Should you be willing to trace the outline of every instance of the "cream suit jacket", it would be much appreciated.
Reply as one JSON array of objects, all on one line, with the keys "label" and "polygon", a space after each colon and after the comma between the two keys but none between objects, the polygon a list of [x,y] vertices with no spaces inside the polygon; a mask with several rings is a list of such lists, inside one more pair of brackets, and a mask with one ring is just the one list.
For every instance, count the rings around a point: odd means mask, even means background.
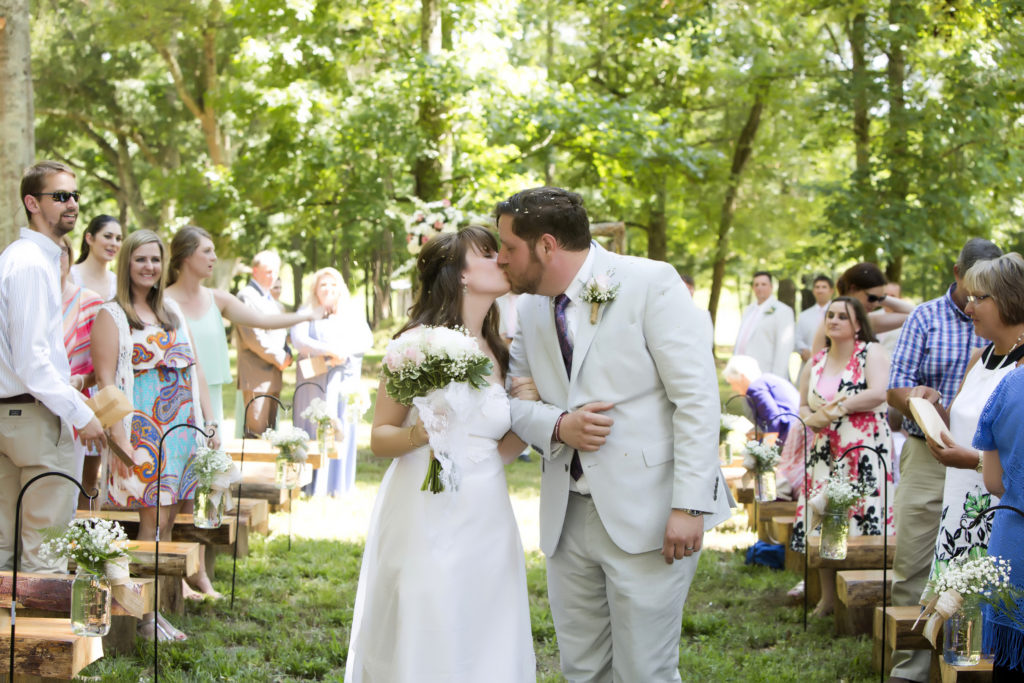
[{"label": "cream suit jacket", "polygon": [[595,506],[612,541],[625,552],[640,553],[662,548],[667,519],[672,508],[703,510],[706,529],[729,517],[733,502],[721,472],[718,457],[720,401],[711,348],[712,331],[707,315],[696,307],[678,274],[670,264],[614,254],[594,244],[593,274],[612,273],[611,280],[621,286],[615,299],[600,306],[597,324],[590,323],[591,305],[581,301],[573,313],[578,316],[571,375],[567,378],[556,335],[551,297],[524,294],[518,301],[519,331],[512,344],[510,375],[534,378],[541,401],[512,400],[513,430],[542,453],[541,546],[546,555],[555,553],[563,526],[569,492],[569,466],[574,449],[550,440],[558,415],[594,401],[612,401],[616,406],[605,413],[615,421],[608,439],[599,451],[579,454]]}]

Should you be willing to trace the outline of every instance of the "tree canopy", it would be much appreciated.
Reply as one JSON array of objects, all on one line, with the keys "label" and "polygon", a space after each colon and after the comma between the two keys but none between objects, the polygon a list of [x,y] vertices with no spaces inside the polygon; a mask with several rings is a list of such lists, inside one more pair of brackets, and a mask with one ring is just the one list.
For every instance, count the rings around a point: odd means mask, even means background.
[{"label": "tree canopy", "polygon": [[675,0],[503,1],[288,0],[98,1],[42,0],[31,7],[37,158],[59,158],[79,169],[86,218],[102,211],[120,216],[124,224],[169,232],[190,222],[214,233],[221,254],[243,257],[272,246],[296,267],[296,277],[323,265],[337,265],[352,285],[367,285],[375,322],[388,314],[390,277],[408,259],[406,226],[417,202],[450,199],[478,221],[488,221],[494,202],[523,187],[556,183],[584,194],[593,221],[625,221],[629,251],[669,261],[710,288],[713,315],[720,291],[764,267],[794,281],[859,260],[875,261],[922,299],[940,292],[959,246],[970,236],[988,236],[1010,248],[1020,241],[1022,154],[1024,3],[863,0],[796,3]]}]

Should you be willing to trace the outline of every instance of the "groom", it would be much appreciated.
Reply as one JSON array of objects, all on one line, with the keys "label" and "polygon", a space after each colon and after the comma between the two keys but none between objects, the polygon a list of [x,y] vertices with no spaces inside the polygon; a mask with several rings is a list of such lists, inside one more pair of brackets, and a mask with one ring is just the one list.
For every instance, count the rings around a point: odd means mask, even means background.
[{"label": "groom", "polygon": [[[554,187],[524,190],[497,205],[496,214],[501,246],[497,262],[505,269],[514,292],[527,293],[518,302],[520,329],[511,346],[510,382],[533,378],[541,401],[512,400],[513,430],[542,454],[541,546],[548,558],[548,591],[561,654],[562,674],[570,681],[680,681],[678,662],[683,604],[698,563],[704,531],[730,516],[732,501],[718,464],[719,394],[711,350],[711,327],[706,315],[696,307],[677,272],[668,264],[610,253],[591,241],[588,218],[579,195]],[[596,319],[586,289],[590,282],[603,282],[618,288],[611,300],[597,305]]]}]

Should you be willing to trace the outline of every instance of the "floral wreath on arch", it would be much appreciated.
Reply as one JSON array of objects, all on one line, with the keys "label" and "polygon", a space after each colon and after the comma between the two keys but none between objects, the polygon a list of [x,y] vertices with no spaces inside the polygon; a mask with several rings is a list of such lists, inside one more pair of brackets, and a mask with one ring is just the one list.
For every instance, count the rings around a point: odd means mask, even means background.
[{"label": "floral wreath on arch", "polygon": [[424,244],[440,233],[453,233],[457,231],[458,227],[464,220],[464,214],[460,207],[464,200],[454,204],[448,199],[431,202],[425,202],[415,196],[410,198],[416,209],[406,220],[406,246],[410,254],[414,255],[418,254]]}]

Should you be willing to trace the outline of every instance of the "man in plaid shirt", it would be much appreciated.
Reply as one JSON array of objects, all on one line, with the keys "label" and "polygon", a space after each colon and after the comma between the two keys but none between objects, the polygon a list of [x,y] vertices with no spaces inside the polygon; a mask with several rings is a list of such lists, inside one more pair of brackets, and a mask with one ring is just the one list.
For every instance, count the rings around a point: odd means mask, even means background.
[{"label": "man in plaid shirt", "polygon": [[[905,416],[903,424],[909,436],[899,458],[900,480],[895,492],[894,509],[897,548],[893,564],[892,605],[918,605],[929,574],[940,521],[946,468],[932,456],[920,428],[910,416],[907,400],[912,389],[919,386],[928,387],[938,392],[936,399],[947,409],[955,396],[973,350],[987,342],[975,334],[971,318],[965,314],[966,294],[961,287],[962,277],[975,262],[1000,257],[1002,251],[988,240],[973,238],[965,244],[953,269],[955,281],[943,296],[924,303],[913,310],[903,326],[891,361],[887,402]],[[893,653],[893,667],[890,682],[928,681],[931,651],[900,650]]]}]

